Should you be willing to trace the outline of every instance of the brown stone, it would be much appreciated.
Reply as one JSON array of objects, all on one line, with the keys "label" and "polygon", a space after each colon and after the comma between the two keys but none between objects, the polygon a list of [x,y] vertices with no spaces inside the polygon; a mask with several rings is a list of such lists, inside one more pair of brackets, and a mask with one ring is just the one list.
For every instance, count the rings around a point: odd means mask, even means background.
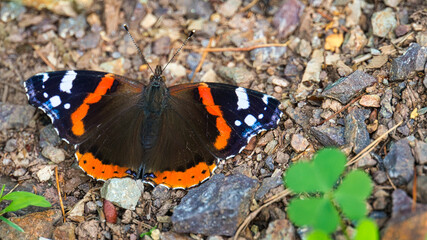
[{"label": "brown stone", "polygon": [[24,231],[24,233],[19,232],[4,222],[0,222],[0,239],[4,240],[25,239],[33,239],[35,240],[41,237],[47,238],[51,238],[54,230],[54,225],[57,221],[61,219],[61,211],[52,209],[42,212],[38,212],[25,215],[26,216],[8,218],[9,220],[21,227]]}]

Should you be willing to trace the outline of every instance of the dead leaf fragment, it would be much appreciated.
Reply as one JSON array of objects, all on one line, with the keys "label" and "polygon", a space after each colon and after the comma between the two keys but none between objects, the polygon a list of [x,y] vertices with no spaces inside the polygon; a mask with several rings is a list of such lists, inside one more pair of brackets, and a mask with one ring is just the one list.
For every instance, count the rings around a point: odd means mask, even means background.
[{"label": "dead leaf fragment", "polygon": [[335,33],[326,37],[325,42],[325,47],[324,45],[325,50],[328,50],[335,51],[342,45],[344,38],[342,33]]},{"label": "dead leaf fragment", "polygon": [[367,64],[367,68],[381,68],[388,60],[388,56],[386,55],[380,55],[378,56],[372,56],[374,57],[370,60],[368,66]]}]

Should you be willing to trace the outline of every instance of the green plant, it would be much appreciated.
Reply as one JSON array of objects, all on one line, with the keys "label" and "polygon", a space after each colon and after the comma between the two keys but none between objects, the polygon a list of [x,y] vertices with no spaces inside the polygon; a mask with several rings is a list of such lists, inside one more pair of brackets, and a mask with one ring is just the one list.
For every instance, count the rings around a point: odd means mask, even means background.
[{"label": "green plant", "polygon": [[0,201],[7,200],[11,201],[9,205],[5,208],[0,211],[0,220],[5,222],[12,227],[19,231],[24,232],[23,229],[3,216],[2,215],[8,212],[16,211],[27,207],[31,205],[35,206],[44,207],[51,207],[51,204],[43,197],[32,193],[26,192],[12,192],[7,194],[3,196],[4,188],[5,190],[5,185],[3,185],[0,194]]},{"label": "green plant", "polygon": [[141,238],[146,235],[151,237],[152,232],[156,229],[157,229],[157,226],[152,227],[149,231],[148,231],[140,234],[140,238]]},{"label": "green plant", "polygon": [[335,231],[339,223],[347,239],[349,238],[346,232],[346,226],[342,217],[343,216],[353,221],[357,221],[363,219],[367,213],[366,200],[372,192],[372,182],[369,176],[364,172],[360,170],[354,170],[350,172],[339,182],[341,176],[345,169],[346,157],[342,152],[336,149],[324,149],[319,151],[311,162],[299,162],[290,167],[286,172],[284,177],[284,181],[288,189],[299,195],[290,201],[287,212],[291,221],[298,226],[307,226],[311,227],[315,230],[313,234],[319,234],[316,239],[328,239],[321,237],[320,231],[327,235]]},{"label": "green plant", "polygon": [[[378,228],[375,222],[372,220],[368,218],[364,218],[359,221],[355,232],[355,236],[352,238],[355,240],[379,240],[379,237]],[[306,240],[331,240],[330,236],[325,232],[321,230],[314,230],[307,236]]]}]

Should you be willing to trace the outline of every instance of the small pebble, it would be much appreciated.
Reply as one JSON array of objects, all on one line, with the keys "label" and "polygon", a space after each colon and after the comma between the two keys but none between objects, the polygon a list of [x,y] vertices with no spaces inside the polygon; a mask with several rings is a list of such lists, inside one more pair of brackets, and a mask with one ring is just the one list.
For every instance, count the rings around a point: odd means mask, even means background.
[{"label": "small pebble", "polygon": [[386,9],[374,13],[372,16],[371,20],[372,24],[373,34],[379,37],[387,37],[389,33],[393,31],[396,28],[397,22],[395,14],[392,9],[393,8],[386,8]]},{"label": "small pebble", "polygon": [[177,63],[170,63],[167,68],[166,71],[166,72],[170,72],[173,78],[180,78],[186,76],[186,71],[185,67]]},{"label": "small pebble", "polygon": [[6,143],[4,149],[5,152],[12,152],[16,150],[17,148],[17,140],[15,139],[9,139]]},{"label": "small pebble", "polygon": [[292,137],[291,142],[291,146],[296,150],[294,151],[300,152],[304,151],[309,145],[309,143],[307,139],[305,138],[300,134],[294,134]]},{"label": "small pebble", "polygon": [[236,12],[242,3],[242,0],[227,0],[226,2],[220,5],[218,11],[216,11],[225,17],[232,17]]},{"label": "small pebble", "polygon": [[145,29],[148,29],[152,27],[156,22],[158,18],[152,14],[150,13],[146,15],[143,20],[142,20],[140,25]]},{"label": "small pebble", "polygon": [[20,168],[18,169],[13,172],[13,176],[16,177],[20,177],[22,176],[27,172],[26,169],[22,168]]},{"label": "small pebble", "polygon": [[42,151],[42,155],[50,160],[55,163],[59,163],[65,160],[65,155],[63,150],[59,148],[57,148],[51,145],[47,145],[49,146],[44,147]]},{"label": "small pebble", "polygon": [[291,84],[288,81],[282,78],[277,77],[273,76],[275,77],[272,77],[271,82],[272,80],[272,84],[285,88],[286,88]]},{"label": "small pebble", "polygon": [[359,101],[360,105],[367,107],[380,107],[380,102],[381,100],[379,96],[377,95],[363,95]]},{"label": "small pebble", "polygon": [[279,86],[275,86],[274,89],[275,92],[278,93],[282,93],[283,91],[283,89]]},{"label": "small pebble", "polygon": [[50,180],[54,173],[53,168],[53,166],[45,165],[47,166],[43,166],[39,171],[37,171],[36,175],[40,182],[44,182]]},{"label": "small pebble", "polygon": [[96,212],[98,208],[96,203],[92,201],[88,201],[85,205],[85,210],[84,208],[85,213],[94,213]]}]

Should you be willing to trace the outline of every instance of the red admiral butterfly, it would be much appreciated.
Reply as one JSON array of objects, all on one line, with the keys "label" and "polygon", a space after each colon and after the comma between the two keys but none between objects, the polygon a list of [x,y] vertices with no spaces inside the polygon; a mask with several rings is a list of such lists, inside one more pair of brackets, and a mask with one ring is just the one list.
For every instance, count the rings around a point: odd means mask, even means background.
[{"label": "red admiral butterfly", "polygon": [[250,139],[261,131],[276,128],[282,114],[278,107],[281,102],[270,96],[253,90],[220,83],[190,83],[166,87],[161,67],[157,66],[148,86],[114,74],[94,71],[59,71],[36,74],[27,80],[24,84],[30,104],[43,110],[50,118],[60,137],[69,144],[74,144],[79,165],[88,175],[100,180],[130,176],[141,178],[152,185],[161,184],[173,188],[188,188],[199,184],[210,177],[216,167],[217,159],[227,159],[242,151]]}]

